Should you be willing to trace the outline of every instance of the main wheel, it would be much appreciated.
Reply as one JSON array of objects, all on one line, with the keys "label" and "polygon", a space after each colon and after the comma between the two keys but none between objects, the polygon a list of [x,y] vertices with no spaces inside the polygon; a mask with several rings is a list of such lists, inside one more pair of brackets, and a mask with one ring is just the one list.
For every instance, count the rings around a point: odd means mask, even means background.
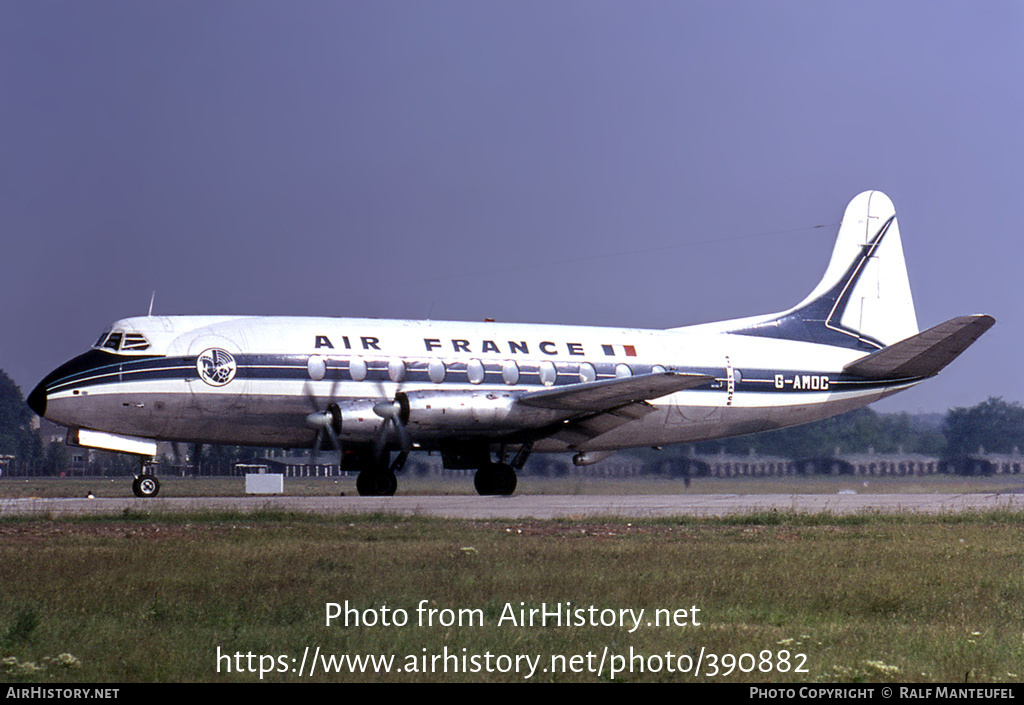
[{"label": "main wheel", "polygon": [[397,479],[394,473],[389,470],[363,470],[358,475],[356,481],[357,492],[362,496],[392,496],[396,493],[397,487]]},{"label": "main wheel", "polygon": [[517,475],[511,466],[501,463],[486,465],[478,469],[474,477],[474,485],[479,495],[492,495],[507,496],[513,494],[517,485]]},{"label": "main wheel", "polygon": [[155,497],[159,493],[160,485],[159,481],[154,475],[148,474],[143,474],[133,479],[132,488],[133,493],[136,497],[145,498]]}]

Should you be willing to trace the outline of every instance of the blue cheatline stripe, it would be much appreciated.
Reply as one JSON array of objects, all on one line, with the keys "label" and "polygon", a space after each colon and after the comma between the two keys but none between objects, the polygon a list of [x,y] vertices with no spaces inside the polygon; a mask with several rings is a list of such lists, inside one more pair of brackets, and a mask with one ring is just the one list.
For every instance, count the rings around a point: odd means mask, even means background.
[{"label": "blue cheatline stripe", "polygon": [[[90,368],[79,367],[47,383],[47,392],[52,393],[118,382],[198,379],[194,357],[165,357],[125,358],[111,364],[109,355]],[[734,393],[780,393],[867,390],[901,386],[918,380],[912,378],[893,380],[866,380],[858,376],[828,371],[783,371],[756,369],[742,369],[742,379],[734,384]],[[279,381],[310,381],[307,366],[308,355],[280,354],[236,355],[236,379]],[[541,386],[538,364],[520,364],[520,381],[515,385],[505,385],[500,361],[486,361],[483,384],[511,387]],[[726,388],[724,368],[685,368],[662,365],[672,371],[713,376],[717,380],[688,391],[723,392]],[[427,368],[430,358],[406,360],[406,373],[402,383],[429,383]],[[367,364],[366,382],[390,382],[388,363],[391,358],[365,359]],[[555,387],[580,383],[578,371],[581,361],[568,363],[556,363],[557,374]],[[350,381],[347,359],[329,358],[324,380]],[[469,386],[466,361],[447,362],[446,382]],[[615,378],[616,363],[593,363],[598,381]],[[654,365],[633,363],[630,367],[636,375],[650,373]],[[783,375],[782,387],[777,384],[776,375]],[[230,383],[223,388],[231,392]]]}]

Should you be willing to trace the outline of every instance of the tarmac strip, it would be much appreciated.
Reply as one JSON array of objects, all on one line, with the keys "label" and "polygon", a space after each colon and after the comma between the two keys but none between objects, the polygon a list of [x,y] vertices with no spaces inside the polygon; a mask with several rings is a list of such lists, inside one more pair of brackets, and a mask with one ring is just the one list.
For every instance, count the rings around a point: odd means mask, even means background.
[{"label": "tarmac strip", "polygon": [[267,496],[186,498],[0,499],[0,516],[37,515],[56,517],[80,515],[118,515],[127,512],[236,512],[277,511],[334,514],[379,513],[464,519],[564,519],[602,517],[645,518],[684,516],[726,517],[768,512],[847,515],[908,513],[949,514],[968,512],[1024,511],[1024,494],[912,494],[834,495],[786,494],[770,495],[707,494],[703,495],[521,495],[508,497],[448,496],[343,497],[339,496],[309,497]]}]

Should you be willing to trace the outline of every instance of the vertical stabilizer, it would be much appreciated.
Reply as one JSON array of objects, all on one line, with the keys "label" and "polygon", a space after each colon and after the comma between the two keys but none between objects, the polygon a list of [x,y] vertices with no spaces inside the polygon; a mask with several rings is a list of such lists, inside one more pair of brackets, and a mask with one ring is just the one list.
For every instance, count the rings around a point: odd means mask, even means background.
[{"label": "vertical stabilizer", "polygon": [[825,276],[807,298],[792,309],[734,332],[742,334],[800,340],[869,351],[879,349],[917,334],[918,327],[895,210],[891,200],[880,191],[867,191],[856,196],[847,207]]}]

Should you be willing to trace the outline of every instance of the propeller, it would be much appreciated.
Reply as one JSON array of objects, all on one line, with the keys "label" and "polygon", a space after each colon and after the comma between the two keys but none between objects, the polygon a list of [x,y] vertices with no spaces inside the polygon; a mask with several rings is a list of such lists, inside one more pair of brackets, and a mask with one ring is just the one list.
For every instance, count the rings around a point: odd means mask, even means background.
[{"label": "propeller", "polygon": [[[378,463],[384,459],[390,438],[394,437],[403,453],[411,451],[412,443],[407,430],[410,412],[410,404],[407,395],[397,390],[393,399],[389,401],[383,383],[378,383],[379,397],[385,400],[375,403],[372,407],[373,412],[383,420],[374,444],[374,456]],[[305,417],[306,425],[316,430],[316,435],[313,447],[313,463],[316,464],[316,458],[326,439],[335,451],[342,452],[342,445],[340,439],[342,420],[341,408],[335,400],[339,378],[333,377],[326,405],[314,394],[312,386],[308,380],[304,384],[304,391],[312,411]],[[316,379],[321,379],[326,376],[326,366],[320,366]],[[400,375],[396,381],[400,381],[404,375]]]},{"label": "propeller", "polygon": [[326,407],[322,406],[320,401],[315,395],[308,381],[304,382],[304,391],[311,408],[312,412],[307,415],[305,421],[309,427],[316,429],[316,434],[312,449],[311,459],[313,466],[317,464],[318,456],[325,438],[329,440],[332,448],[340,454],[342,450],[340,439],[341,425],[341,413],[340,406],[334,400],[338,381],[336,377],[332,382]]},{"label": "propeller", "polygon": [[375,456],[379,463],[384,456],[387,441],[389,434],[392,430],[397,437],[400,448],[403,452],[408,453],[412,446],[406,427],[409,419],[410,405],[406,394],[400,391],[395,394],[394,400],[379,402],[373,406],[373,412],[384,420],[375,445]]}]

